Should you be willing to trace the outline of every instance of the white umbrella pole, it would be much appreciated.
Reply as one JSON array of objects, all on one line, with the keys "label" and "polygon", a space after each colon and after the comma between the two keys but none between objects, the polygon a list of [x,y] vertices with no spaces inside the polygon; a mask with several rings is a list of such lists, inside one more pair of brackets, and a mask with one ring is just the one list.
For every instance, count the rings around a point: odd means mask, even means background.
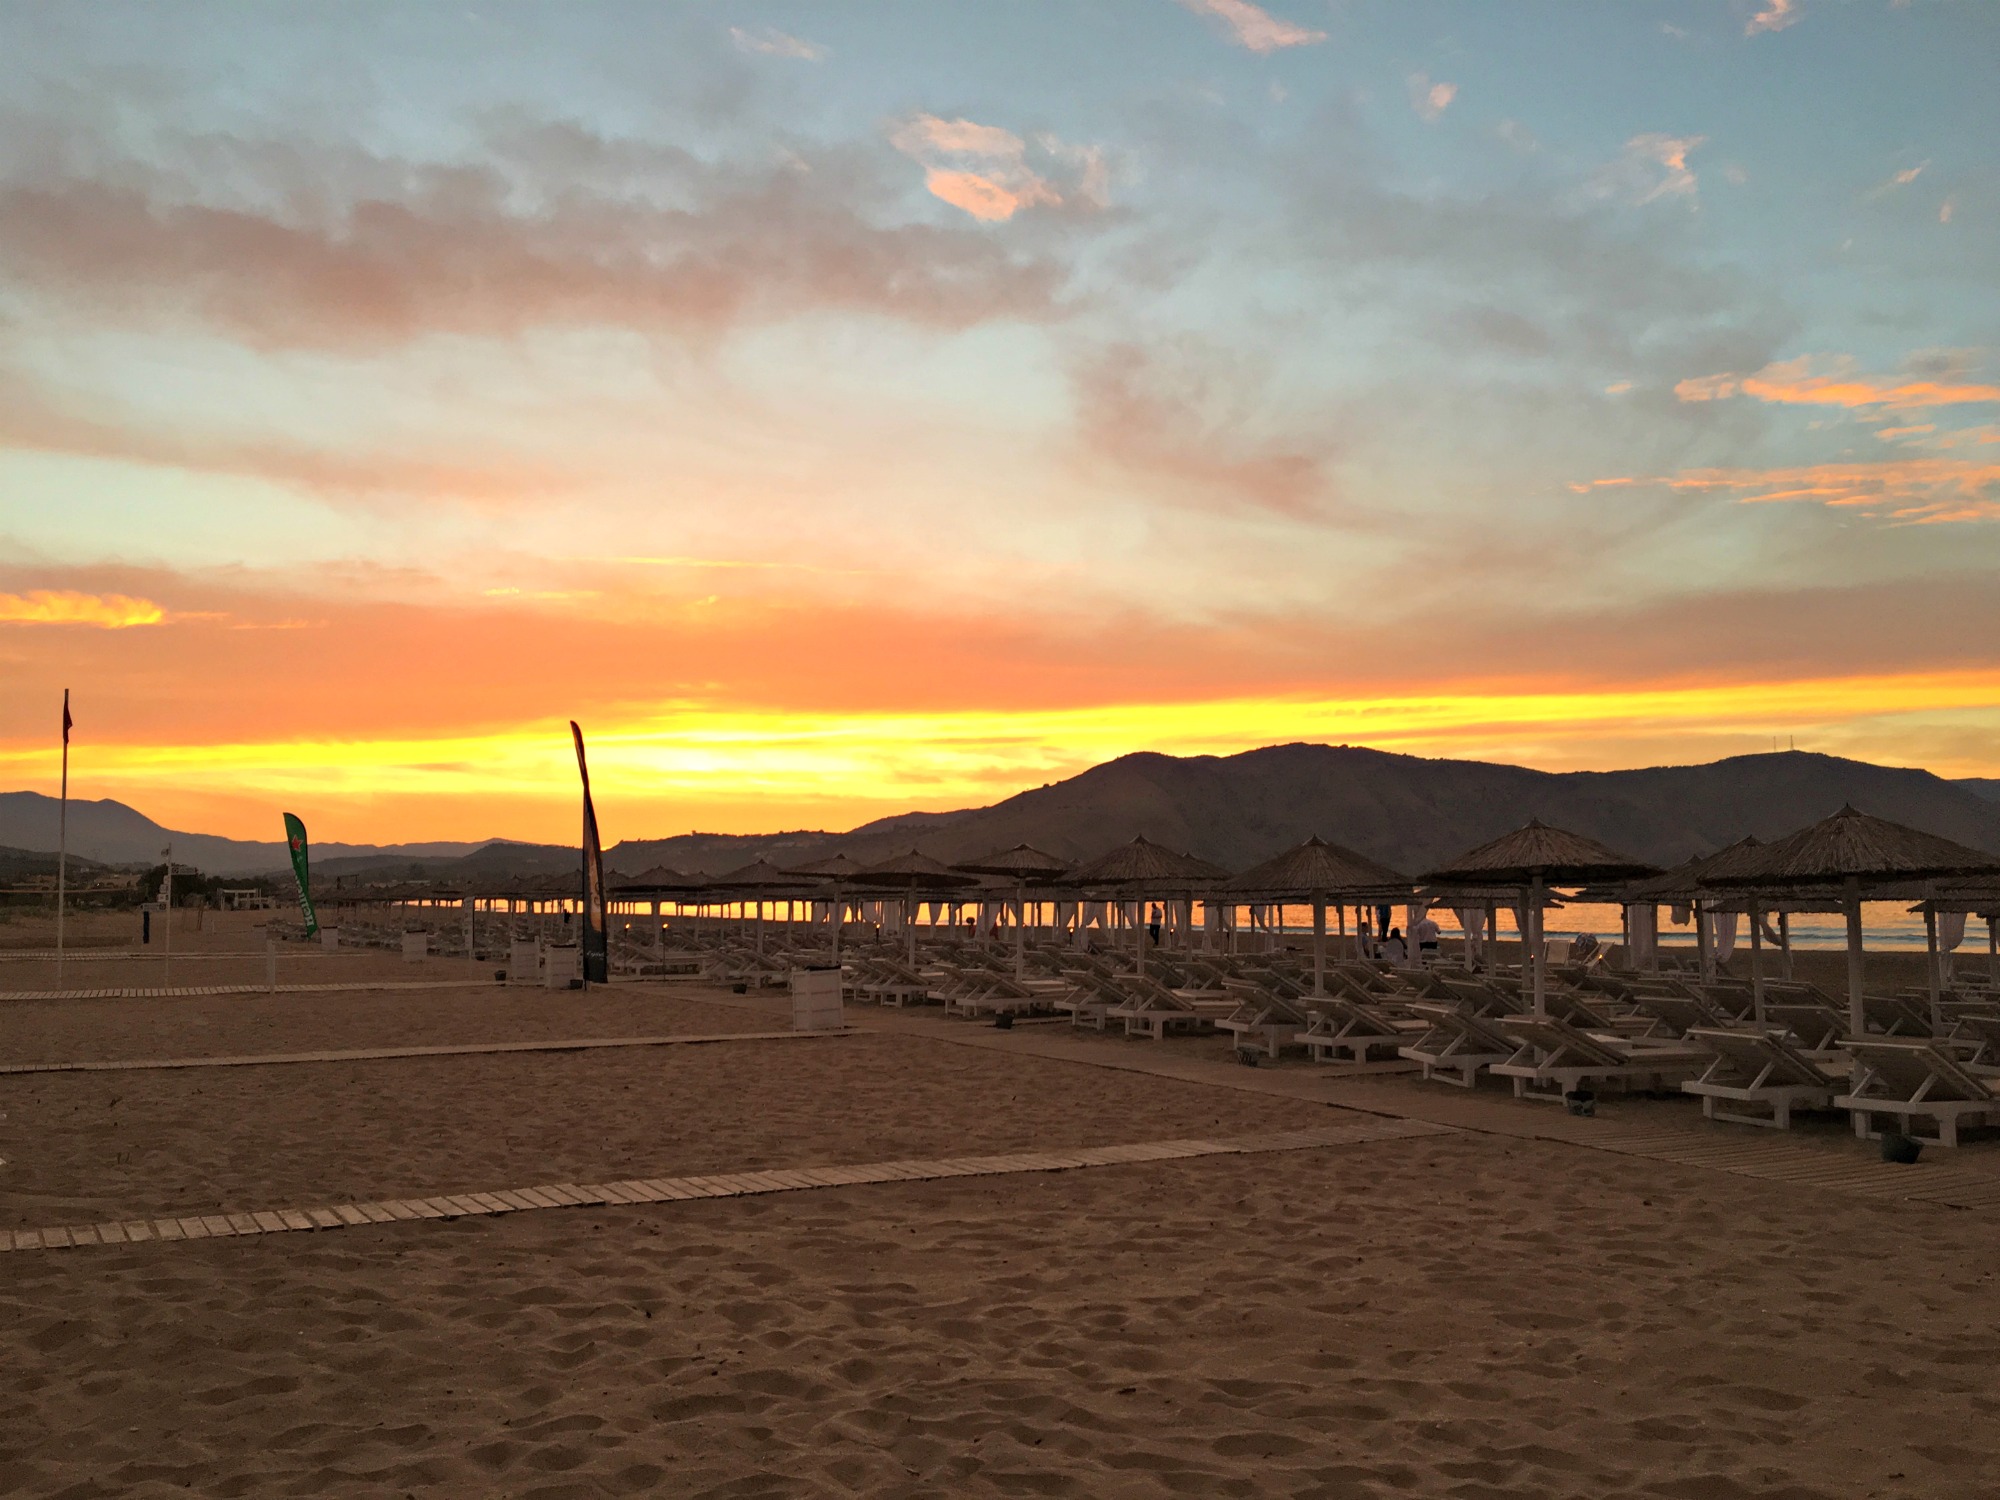
[{"label": "white umbrella pole", "polygon": [[1713,982],[1715,977],[1712,961],[1711,932],[1709,915],[1698,899],[1694,903],[1694,912],[1699,960],[1700,977],[1704,983]]},{"label": "white umbrella pole", "polygon": [[1144,977],[1147,930],[1145,905],[1142,899],[1137,904],[1134,924],[1135,928],[1136,972],[1139,977]]},{"label": "white umbrella pole", "polygon": [[1865,960],[1859,879],[1853,875],[1846,878],[1845,901],[1850,1034],[1858,1038],[1865,1035],[1864,978]]},{"label": "white umbrella pole", "polygon": [[1930,1020],[1933,1037],[1941,1039],[1944,1035],[1941,988],[1941,966],[1938,946],[1937,915],[1934,903],[1927,903],[1925,913],[1928,964],[1927,971]]},{"label": "white umbrella pole", "polygon": [[1766,1016],[1765,988],[1761,960],[1761,918],[1758,904],[1753,896],[1748,903],[1748,917],[1750,929],[1750,961],[1753,995],[1753,1013],[1756,1023],[1761,1027],[1765,1024]]},{"label": "white umbrella pole", "polygon": [[916,963],[916,933],[914,903],[914,897],[906,897],[904,905],[904,918],[907,935],[907,963],[913,970]]},{"label": "white umbrella pole", "polygon": [[1326,899],[1324,893],[1314,893],[1314,996],[1324,996],[1325,949],[1326,941]]},{"label": "white umbrella pole", "polygon": [[1025,915],[1025,883],[1017,888],[1015,907],[1016,927],[1015,958],[1016,980],[1025,978],[1025,936],[1026,928]]},{"label": "white umbrella pole", "polygon": [[1529,909],[1530,919],[1533,930],[1532,961],[1534,1015],[1545,1018],[1547,1012],[1544,992],[1543,929],[1542,903],[1543,891],[1542,876],[1536,875],[1531,882]]}]

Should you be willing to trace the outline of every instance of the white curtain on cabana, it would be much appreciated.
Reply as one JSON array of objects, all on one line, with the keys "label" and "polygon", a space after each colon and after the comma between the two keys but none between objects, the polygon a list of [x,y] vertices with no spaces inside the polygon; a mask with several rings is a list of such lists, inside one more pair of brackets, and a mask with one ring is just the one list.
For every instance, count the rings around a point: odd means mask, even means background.
[{"label": "white curtain on cabana", "polygon": [[1657,949],[1657,908],[1650,904],[1626,907],[1628,942],[1630,949],[1627,961],[1629,967],[1649,966],[1653,962]]},{"label": "white curtain on cabana", "polygon": [[1467,948],[1475,960],[1480,959],[1483,942],[1483,931],[1485,914],[1482,908],[1467,907],[1455,909],[1454,913],[1464,936]]},{"label": "white curtain on cabana", "polygon": [[1720,912],[1711,912],[1710,917],[1715,960],[1717,964],[1727,963],[1735,949],[1739,924],[1739,913],[1732,911]]},{"label": "white curtain on cabana", "polygon": [[1967,922],[1967,913],[1962,912],[1940,912],[1937,917],[1938,946],[1941,952],[1948,953],[1959,947],[1963,940]]}]

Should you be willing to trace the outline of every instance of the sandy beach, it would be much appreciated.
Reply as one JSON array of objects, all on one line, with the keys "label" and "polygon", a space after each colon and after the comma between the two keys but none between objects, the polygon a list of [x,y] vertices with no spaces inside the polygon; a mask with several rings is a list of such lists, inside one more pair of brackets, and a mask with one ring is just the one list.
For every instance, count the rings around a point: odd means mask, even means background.
[{"label": "sandy beach", "polygon": [[[1473,1131],[1248,1158],[1244,1156],[184,1243],[14,1253],[5,1258],[10,1391],[0,1401],[0,1488],[11,1494],[1115,1495],[1848,1497],[2000,1494],[1994,1323],[2000,1304],[1990,1215],[1857,1199]],[[946,1023],[899,1022],[850,1037],[189,1070],[15,1075],[4,1079],[6,1224],[30,1225],[627,1177],[1243,1134],[1326,1125],[1346,1111],[1239,1089],[963,1045]],[[4,1010],[9,1054],[134,1057],[369,1043],[393,1034],[475,1041],[756,1029],[760,1008],[691,987],[629,986],[577,997],[503,991],[101,1002]],[[1391,1079],[1356,1093],[1374,1102],[1420,1085]],[[1112,1060],[1147,1044],[1102,1042]]]}]

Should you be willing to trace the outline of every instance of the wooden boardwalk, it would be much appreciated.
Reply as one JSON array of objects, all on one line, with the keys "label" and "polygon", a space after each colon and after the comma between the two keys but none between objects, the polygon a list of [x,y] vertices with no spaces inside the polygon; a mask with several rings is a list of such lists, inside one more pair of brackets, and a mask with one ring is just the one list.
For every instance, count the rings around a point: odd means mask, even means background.
[{"label": "wooden boardwalk", "polygon": [[1452,1133],[1448,1127],[1363,1116],[1321,1129],[1215,1140],[1187,1139],[1058,1151],[746,1171],[672,1178],[631,1179],[599,1184],[562,1183],[416,1198],[104,1222],[95,1224],[0,1231],[0,1252],[61,1249],[154,1241],[165,1242],[336,1229],[373,1224],[483,1216],[578,1207],[639,1205],[961,1177],[1053,1172],[1215,1156],[1291,1152]]},{"label": "wooden boardwalk", "polygon": [[0,1064],[0,1076],[26,1074],[139,1071],[305,1064],[516,1053],[546,1053],[759,1041],[780,1041],[853,1035],[847,1030],[788,1031],[682,1034],[620,1038],[580,1038],[492,1043],[444,1044],[311,1052],[64,1062]]},{"label": "wooden boardwalk", "polygon": [[0,1001],[69,1000],[143,998],[173,998],[260,994],[295,994],[352,991],[412,991],[464,988],[501,987],[502,982],[487,976],[456,979],[428,980],[374,980],[358,977],[341,982],[283,983],[273,986],[262,981],[190,986],[138,986],[19,990],[0,990]]}]

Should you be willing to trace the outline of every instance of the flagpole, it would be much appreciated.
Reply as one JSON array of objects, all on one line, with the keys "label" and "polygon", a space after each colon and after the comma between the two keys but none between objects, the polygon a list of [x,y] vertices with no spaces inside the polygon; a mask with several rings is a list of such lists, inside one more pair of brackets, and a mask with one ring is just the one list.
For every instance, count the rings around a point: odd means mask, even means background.
[{"label": "flagpole", "polygon": [[56,977],[58,990],[64,987],[64,969],[66,889],[66,836],[67,768],[71,722],[69,707],[69,690],[64,688],[59,828],[58,890],[56,934]]},{"label": "flagpole", "polygon": [[172,881],[173,867],[170,844],[162,851],[165,866],[161,891],[164,908],[163,942],[165,946],[163,956],[163,982],[170,984],[171,980]]}]

